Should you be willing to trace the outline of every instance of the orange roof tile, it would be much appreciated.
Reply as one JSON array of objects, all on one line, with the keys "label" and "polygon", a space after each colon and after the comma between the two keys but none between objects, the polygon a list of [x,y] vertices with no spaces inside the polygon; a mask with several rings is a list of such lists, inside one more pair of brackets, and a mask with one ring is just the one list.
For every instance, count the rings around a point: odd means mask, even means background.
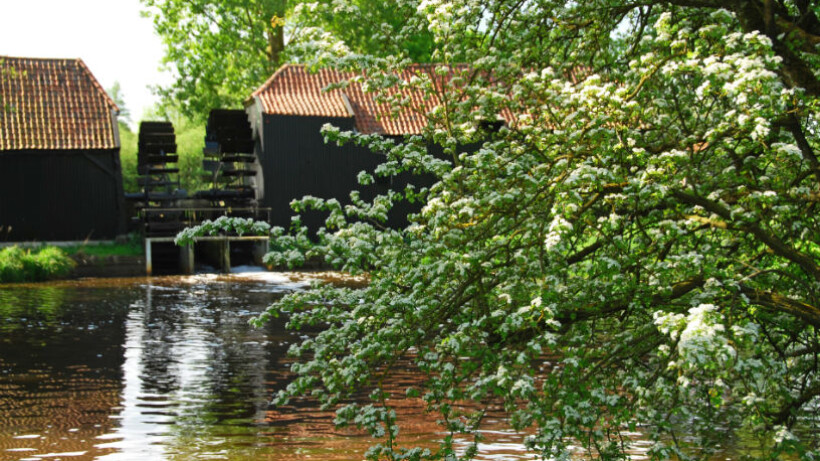
[{"label": "orange roof tile", "polygon": [[[377,102],[376,92],[365,92],[360,83],[352,82],[347,87],[324,91],[329,85],[346,81],[356,76],[356,74],[329,69],[322,69],[314,73],[301,65],[286,64],[274,73],[252,96],[258,98],[261,103],[263,112],[268,114],[354,118],[356,129],[360,132],[369,134],[402,135],[420,133],[427,124],[426,118],[422,115],[440,104],[436,97],[429,97],[417,91],[401,90],[401,97],[409,102],[410,108],[393,115],[388,104]],[[438,85],[442,84],[443,78],[435,73],[436,65],[416,64],[406,68],[398,77],[406,81],[422,73],[426,74]],[[397,96],[396,90],[392,89],[390,96]]]},{"label": "orange roof tile", "polygon": [[107,149],[118,147],[111,110],[119,111],[116,105],[80,59],[50,59],[11,57],[0,56],[0,150]]}]

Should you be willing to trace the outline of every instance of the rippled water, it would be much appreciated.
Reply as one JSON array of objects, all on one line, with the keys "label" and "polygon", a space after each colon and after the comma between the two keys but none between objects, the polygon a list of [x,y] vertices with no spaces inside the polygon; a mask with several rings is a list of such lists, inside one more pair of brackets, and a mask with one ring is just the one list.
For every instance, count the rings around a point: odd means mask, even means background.
[{"label": "rippled water", "polygon": [[[321,411],[308,399],[278,409],[269,405],[270,397],[289,380],[287,346],[299,338],[276,319],[261,329],[251,328],[247,322],[284,293],[307,285],[306,274],[245,273],[226,276],[208,276],[91,280],[32,285],[0,285],[0,460],[160,460],[227,459],[233,460],[360,459],[374,440],[359,430],[334,428],[332,413]],[[425,414],[419,400],[394,400],[402,424],[401,443],[434,448],[443,436],[433,417]],[[479,459],[528,459],[521,444],[524,436],[508,429],[500,412],[489,412]],[[397,375],[390,384],[397,394],[420,379],[409,371]],[[640,450],[648,444],[638,441],[634,459],[641,459]]]},{"label": "rippled water", "polygon": [[[332,413],[322,412],[309,401],[298,401],[284,408],[269,406],[270,397],[289,380],[286,349],[297,337],[275,320],[262,329],[251,328],[247,322],[283,293],[306,285],[304,275],[251,274],[247,275],[94,280],[33,285],[7,285],[0,288],[0,460],[67,459],[78,460],[277,459],[360,459],[374,440],[357,430],[334,428]],[[433,418],[425,416],[419,401],[395,402],[407,422],[402,428],[402,441],[433,448],[442,436]],[[482,447],[483,459],[522,458],[521,436],[506,429],[500,415],[490,415],[487,442]],[[396,376],[392,385],[399,390],[417,381],[417,377],[408,372]]]}]

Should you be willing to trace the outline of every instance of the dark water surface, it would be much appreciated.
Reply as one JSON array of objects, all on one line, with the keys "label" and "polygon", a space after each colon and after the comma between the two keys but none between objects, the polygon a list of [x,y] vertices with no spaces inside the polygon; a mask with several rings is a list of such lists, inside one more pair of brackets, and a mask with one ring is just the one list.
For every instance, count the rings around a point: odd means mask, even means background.
[{"label": "dark water surface", "polygon": [[[257,330],[247,322],[284,293],[307,285],[306,274],[245,273],[226,276],[207,276],[89,280],[30,285],[0,285],[0,460],[243,460],[360,459],[374,440],[355,429],[334,428],[332,412],[322,412],[307,399],[279,409],[268,404],[272,395],[289,381],[287,348],[299,335],[285,330],[280,318]],[[394,400],[401,425],[401,444],[434,448],[444,435],[432,416],[425,414],[419,400]],[[521,445],[524,436],[508,429],[500,412],[489,412],[478,459],[530,459]],[[395,376],[389,386],[399,395],[408,387],[419,383],[420,377],[408,370]],[[640,452],[651,443],[638,439],[632,459],[646,459]],[[715,459],[733,459],[728,452]]]},{"label": "dark water surface", "polygon": [[[282,294],[305,285],[304,276],[266,273],[217,276],[87,280],[44,284],[0,286],[0,460],[64,460],[311,459],[360,459],[374,439],[354,429],[337,429],[332,425],[333,413],[319,411],[309,400],[285,408],[270,407],[269,398],[289,381],[287,347],[299,336],[284,329],[279,319],[258,330],[247,323]],[[443,435],[432,417],[427,417],[418,401],[397,402],[404,442],[434,448]],[[491,417],[482,459],[522,458],[521,435],[507,430],[500,417]],[[419,380],[409,372],[397,376],[392,384],[398,391]]]}]

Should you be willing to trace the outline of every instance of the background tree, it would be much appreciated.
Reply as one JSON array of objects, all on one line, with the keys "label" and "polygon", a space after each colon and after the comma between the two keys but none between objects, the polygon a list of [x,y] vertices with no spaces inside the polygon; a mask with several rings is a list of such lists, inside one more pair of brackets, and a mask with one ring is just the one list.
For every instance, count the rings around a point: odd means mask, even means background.
[{"label": "background tree", "polygon": [[205,181],[206,175],[203,166],[203,149],[205,145],[205,125],[200,119],[186,116],[178,109],[167,104],[159,103],[147,110],[143,117],[144,120],[163,120],[170,121],[173,125],[177,149],[180,187],[190,193],[210,186]]},{"label": "background tree", "polygon": [[119,81],[115,81],[111,88],[106,90],[107,94],[111,97],[119,109],[118,120],[118,124],[120,143],[120,160],[124,192],[129,193],[140,191],[137,182],[137,136],[130,127],[131,119],[130,112],[125,103]]},{"label": "background tree", "polygon": [[[339,59],[337,65],[367,71],[367,87],[408,110],[417,110],[430,121],[424,135],[396,141],[325,128],[329,141],[361,143],[386,156],[385,164],[360,180],[407,171],[434,173],[440,180],[429,190],[398,191],[344,208],[334,199],[306,198],[295,206],[329,210],[328,227],[313,246],[303,230],[289,236],[276,229],[278,251],[268,257],[274,263],[297,263],[316,253],[346,271],[369,274],[370,284],[360,289],[324,287],[287,296],[259,320],[284,312],[291,328],[320,324],[330,327],[291,349],[302,360],[291,368],[299,377],[277,396],[279,401],[310,392],[329,407],[340,405],[356,389],[372,389],[373,405],[339,407],[337,423],[361,425],[383,440],[367,456],[384,459],[454,458],[474,455],[477,444],[460,453],[446,436],[438,453],[398,447],[398,423],[381,386],[400,358],[408,358],[428,377],[422,389],[408,389],[408,396],[420,395],[450,433],[480,436],[481,421],[490,402],[502,402],[516,428],[529,428],[528,446],[545,457],[568,457],[573,444],[602,459],[622,459],[630,441],[623,432],[641,423],[655,442],[648,452],[654,458],[703,459],[739,432],[758,435],[747,455],[771,460],[787,452],[808,460],[820,456],[818,433],[820,327],[820,170],[818,166],[818,5],[802,1],[596,1],[428,0],[401,3],[416,12],[401,33],[432,32],[438,79],[422,73],[405,82],[394,75],[403,60],[356,56]],[[392,202],[420,198],[426,205],[405,230],[385,230],[381,225]],[[429,112],[393,96],[397,86],[441,102]],[[446,160],[427,154],[430,142],[443,145]],[[501,114],[508,122],[499,132],[484,129]]]},{"label": "background tree", "polygon": [[120,121],[119,125],[120,143],[121,141],[120,153],[120,162],[122,171],[123,183],[123,189],[125,193],[131,193],[140,191],[141,189],[137,181],[137,153],[138,143],[137,134],[133,132],[129,126]]},{"label": "background tree", "polygon": [[198,121],[179,115],[174,115],[170,119],[174,125],[179,158],[178,166],[180,170],[180,187],[191,193],[213,186],[206,183],[206,175],[203,165],[203,152],[205,136],[205,126]]},{"label": "background tree", "polygon": [[[167,120],[172,122],[175,132],[177,148],[180,187],[190,192],[199,190],[206,186],[203,181],[204,175],[202,151],[204,147],[205,129],[200,120],[193,120],[168,107],[157,105],[146,110],[142,117],[143,120]],[[138,184],[137,160],[138,140],[138,134],[131,129],[129,125],[120,120],[119,129],[121,145],[120,154],[124,191],[127,193],[138,192],[142,189]],[[125,108],[119,91],[119,87],[117,83],[108,91],[122,112]]]},{"label": "background tree", "polygon": [[323,0],[312,2],[294,2],[288,18],[290,26],[290,49],[288,56],[291,61],[312,63],[321,62],[323,58],[356,56],[371,57],[400,57],[416,63],[425,63],[430,61],[433,45],[433,35],[419,24],[419,18],[412,4],[401,2],[385,2],[381,0],[350,0],[341,2],[336,0]]},{"label": "background tree", "polygon": [[[406,49],[411,59],[422,62],[429,60],[432,37],[426,30],[402,33],[414,11],[401,4],[372,0],[303,2],[280,0],[239,0],[219,1],[143,0],[147,15],[153,18],[155,29],[165,43],[165,63],[178,75],[173,84],[156,89],[168,107],[176,107],[186,117],[204,120],[211,108],[226,107],[240,108],[244,100],[284,62],[310,61],[318,57],[362,52],[382,56]],[[321,44],[325,45],[320,51],[311,45]]]},{"label": "background tree", "polygon": [[182,113],[190,117],[204,117],[211,108],[239,106],[250,94],[249,90],[265,80],[281,63],[284,46],[284,24],[276,18],[285,18],[286,0],[243,0],[217,1],[142,0],[148,8],[146,14],[153,18],[155,29],[165,43],[165,62],[178,76],[170,86],[156,89],[167,103],[178,106]]},{"label": "background tree", "polygon": [[110,89],[105,90],[112,99],[119,109],[118,120],[121,123],[129,124],[132,122],[130,110],[126,106],[120,83],[116,80]]}]

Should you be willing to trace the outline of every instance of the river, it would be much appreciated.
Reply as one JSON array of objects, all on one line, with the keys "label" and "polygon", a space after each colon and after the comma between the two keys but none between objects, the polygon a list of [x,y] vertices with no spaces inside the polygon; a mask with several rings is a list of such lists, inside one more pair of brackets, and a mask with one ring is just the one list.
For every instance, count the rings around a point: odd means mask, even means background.
[{"label": "river", "polygon": [[[305,274],[242,273],[226,276],[165,277],[125,279],[98,279],[0,287],[0,460],[68,459],[73,460],[282,459],[360,459],[374,440],[358,430],[334,428],[332,412],[322,412],[309,401],[297,401],[283,409],[269,406],[269,399],[289,378],[287,348],[299,335],[285,330],[281,319],[256,330],[247,322],[284,293],[307,285]],[[418,401],[397,402],[400,414],[409,420],[402,434],[404,441],[434,448],[441,437],[433,417],[426,417]],[[482,451],[484,459],[522,457],[521,436],[504,428],[500,416],[490,423],[489,440]],[[397,376],[392,386],[400,387],[418,379],[409,373]]]},{"label": "river", "polygon": [[[333,412],[322,412],[308,398],[280,408],[269,405],[270,396],[289,381],[287,349],[300,335],[286,330],[280,318],[257,330],[247,323],[284,293],[305,287],[316,274],[248,272],[223,276],[209,275],[121,279],[93,279],[29,285],[0,285],[0,460],[179,460],[202,459],[255,460],[353,460],[360,459],[374,440],[356,429],[333,427]],[[508,429],[501,412],[489,412],[478,459],[529,459],[522,446],[523,435]],[[444,435],[432,416],[425,414],[419,400],[394,401],[402,424],[401,443],[433,448]],[[396,376],[390,386],[399,392],[420,379],[407,371]],[[641,452],[650,442],[638,440],[632,459],[645,459]]]}]

